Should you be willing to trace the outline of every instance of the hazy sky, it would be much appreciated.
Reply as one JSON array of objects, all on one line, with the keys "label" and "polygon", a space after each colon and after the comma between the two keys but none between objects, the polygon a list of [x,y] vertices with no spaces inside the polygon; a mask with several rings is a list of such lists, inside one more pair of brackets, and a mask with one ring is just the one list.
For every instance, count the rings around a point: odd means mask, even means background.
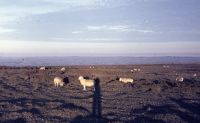
[{"label": "hazy sky", "polygon": [[0,56],[15,55],[20,56],[29,55],[33,56],[50,55],[71,55],[124,55],[128,56],[141,55],[196,55],[200,56],[200,0],[0,0]]}]

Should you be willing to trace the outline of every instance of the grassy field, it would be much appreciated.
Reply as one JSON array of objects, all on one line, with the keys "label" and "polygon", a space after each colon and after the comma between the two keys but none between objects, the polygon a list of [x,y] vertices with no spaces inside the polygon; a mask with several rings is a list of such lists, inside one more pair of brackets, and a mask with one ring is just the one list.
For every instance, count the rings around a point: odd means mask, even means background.
[{"label": "grassy field", "polygon": [[[187,122],[195,123],[200,122],[200,64],[185,64],[179,65],[173,64],[166,68],[161,65],[100,65],[90,68],[90,66],[65,66],[66,70],[63,74],[60,70],[61,66],[49,67],[44,71],[40,71],[38,67],[0,67],[0,122],[7,123],[13,122],[28,123],[49,122],[47,123],[75,122],[126,122],[165,123],[169,122],[174,123],[189,123]],[[88,88],[85,92],[78,79],[79,75],[93,79],[99,78],[94,88]],[[53,79],[57,76],[65,78],[65,83],[63,87],[56,88],[53,83]],[[127,77],[135,79],[133,84],[126,84],[122,83],[117,80],[118,77]],[[177,75],[185,77],[183,82],[176,82],[175,80]],[[140,72],[132,72],[130,71],[135,68],[141,68]],[[192,76],[196,73],[196,77]]]}]

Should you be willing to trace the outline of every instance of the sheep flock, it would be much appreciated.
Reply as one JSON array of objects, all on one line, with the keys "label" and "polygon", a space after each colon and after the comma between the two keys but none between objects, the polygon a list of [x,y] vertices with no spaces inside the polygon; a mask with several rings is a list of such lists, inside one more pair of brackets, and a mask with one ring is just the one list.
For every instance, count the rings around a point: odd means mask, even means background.
[{"label": "sheep flock", "polygon": [[[95,91],[94,84],[95,86],[95,80],[93,79],[85,79],[82,75],[78,77],[79,82],[80,80],[80,85],[83,86],[83,90],[86,90],[86,87],[93,87]],[[61,77],[57,77],[59,76],[55,77],[54,78],[53,82],[56,88],[57,87],[63,87],[64,85],[64,81],[62,80],[65,80]],[[125,83],[129,83],[133,84],[134,83],[134,79],[131,77],[132,78],[128,77],[129,78],[122,77],[120,77],[118,78],[119,82]],[[178,82],[182,82],[186,79],[182,76],[178,75],[178,73],[176,73],[176,77],[175,81]],[[138,72],[142,71],[141,70],[140,68],[133,68],[135,69],[130,69],[131,73]],[[42,71],[46,70],[46,67],[45,66],[41,67],[38,69]],[[67,68],[64,67],[60,68],[61,73],[62,72],[64,72],[67,70],[65,69]],[[163,68],[169,68],[169,65],[164,65]],[[193,77],[197,77],[197,74],[195,73],[191,76]],[[94,66],[90,66],[90,68],[94,68]]]}]

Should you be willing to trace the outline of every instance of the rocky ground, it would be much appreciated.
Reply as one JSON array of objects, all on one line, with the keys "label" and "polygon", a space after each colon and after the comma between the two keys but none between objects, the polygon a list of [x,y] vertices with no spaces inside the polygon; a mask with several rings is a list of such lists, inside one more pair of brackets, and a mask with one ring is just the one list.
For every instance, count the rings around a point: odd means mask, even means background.
[{"label": "rocky ground", "polygon": [[[35,123],[44,122],[53,123],[70,122],[74,123],[79,122],[114,122],[157,123],[177,123],[200,123],[200,64],[186,64],[180,65],[172,64],[167,67],[163,65],[139,65],[93,66],[69,66],[65,66],[67,71],[63,72],[60,71],[61,66],[49,67],[43,71],[36,67],[10,67],[0,66],[0,122],[5,123],[12,123],[16,122],[25,123]],[[78,79],[80,75],[92,79],[96,79],[97,84],[95,85],[96,89],[88,88],[85,92]],[[65,83],[63,87],[56,88],[53,83],[53,77],[58,76],[65,78]],[[116,79],[119,77],[130,77],[134,79],[134,84],[123,84]],[[175,81],[177,75],[184,77],[184,82],[179,82]],[[138,72],[132,72],[130,71],[135,68],[139,68],[142,70]],[[196,72],[197,76],[193,76]]]}]

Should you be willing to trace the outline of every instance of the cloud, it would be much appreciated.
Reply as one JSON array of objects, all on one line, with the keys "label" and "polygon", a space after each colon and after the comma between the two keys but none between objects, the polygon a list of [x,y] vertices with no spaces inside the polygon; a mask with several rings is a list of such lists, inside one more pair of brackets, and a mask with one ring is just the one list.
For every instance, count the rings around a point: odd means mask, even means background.
[{"label": "cloud", "polygon": [[65,38],[59,37],[61,38],[56,37],[51,39],[54,41],[64,41],[75,42],[73,41],[78,42],[83,42],[81,41],[88,42],[97,42],[102,41],[100,42],[104,41],[108,42],[113,41],[124,41],[122,39],[116,38]]},{"label": "cloud", "polygon": [[63,4],[73,7],[82,7],[91,8],[95,9],[93,8],[106,7],[111,8],[123,6],[126,6],[136,2],[138,0],[56,0],[58,1],[54,0],[42,0],[49,3],[58,4]]},{"label": "cloud", "polygon": [[99,2],[97,1],[102,1],[100,0],[83,0],[85,1],[81,0],[56,0],[58,1],[52,0],[42,0],[48,3],[55,4],[65,4],[72,7],[77,6],[93,6],[97,4]]},{"label": "cloud", "polygon": [[135,30],[136,32],[147,33],[154,33],[156,31],[150,30]]},{"label": "cloud", "polygon": [[0,34],[5,33],[10,33],[15,31],[15,29],[8,28],[0,27]]},{"label": "cloud", "polygon": [[[57,40],[70,40],[65,38],[71,38],[73,40],[77,38],[83,38],[78,40],[86,40],[84,41],[99,40],[117,40],[116,38],[123,39],[124,42],[149,41],[188,40],[198,40],[199,36],[198,24],[198,13],[199,7],[195,6],[196,4],[192,2],[185,2],[183,4],[182,9],[173,8],[179,4],[176,2],[171,6],[172,0],[164,6],[163,2],[154,3],[157,1],[169,1],[167,0],[16,0],[0,0],[0,27],[5,27],[0,29],[1,36],[0,39],[33,40],[44,40],[49,41],[53,37],[64,37]],[[191,32],[179,32],[182,30],[191,30]],[[170,28],[174,27],[175,32],[170,32]],[[193,7],[186,5],[190,3]],[[162,11],[164,7],[166,11]],[[187,11],[183,8],[187,7]],[[190,23],[192,19],[194,23]],[[95,9],[93,10],[87,10],[89,9]],[[174,11],[176,12],[170,15]]]},{"label": "cloud", "polygon": [[3,24],[8,22],[15,21],[17,18],[17,16],[11,15],[0,15],[0,19],[1,17],[0,21],[0,25],[4,25]]},{"label": "cloud", "polygon": [[126,25],[115,25],[117,26],[112,26],[108,27],[108,30],[111,30],[123,32],[127,32],[132,31],[131,27]]},{"label": "cloud", "polygon": [[2,0],[4,1],[0,1],[0,18],[1,18],[0,22],[2,23],[2,22],[6,23],[8,19],[8,21],[16,21],[17,19],[33,15],[46,14],[48,13],[61,11],[65,9],[71,10],[71,9],[75,7],[78,8],[85,8],[93,6],[99,6],[98,1],[101,1],[99,0],[61,0],[55,1],[57,0],[29,0],[27,1],[23,0],[19,0],[16,2],[13,0]]},{"label": "cloud", "polygon": [[101,31],[103,30],[108,31],[123,32],[131,32],[146,33],[152,33],[156,31],[144,29],[138,29],[133,25],[101,25],[99,26],[87,26],[87,30],[92,31]]},{"label": "cloud", "polygon": [[72,31],[72,34],[77,34],[84,33],[82,31]]},{"label": "cloud", "polygon": [[0,4],[0,25],[5,25],[19,21],[24,18],[25,18],[29,16],[41,14],[47,14],[45,13],[55,12],[60,10],[64,8],[64,7],[57,8],[57,7],[50,5],[42,5],[36,6],[18,5],[13,6],[13,4],[8,5],[10,6],[1,6]]},{"label": "cloud", "polygon": [[90,30],[99,30],[106,29],[106,26],[104,25],[102,26],[87,26],[87,29]]},{"label": "cloud", "polygon": [[117,7],[130,4],[131,0],[26,0],[18,0],[17,2],[14,0],[1,0],[0,3],[0,16],[1,20],[0,22],[2,22],[2,18],[5,20],[15,21],[17,18],[22,17],[31,16],[29,15],[45,14],[53,12],[56,12],[64,10],[80,9],[92,9],[106,7]]},{"label": "cloud", "polygon": [[87,26],[87,29],[92,31],[95,30],[93,31],[102,30],[112,31],[127,32],[131,31],[133,30],[129,27],[131,26],[123,25],[115,25],[111,26],[107,25],[101,25],[99,26]]},{"label": "cloud", "polygon": [[90,41],[122,41],[122,39],[112,38],[84,38],[86,39],[81,39],[79,40]]}]

